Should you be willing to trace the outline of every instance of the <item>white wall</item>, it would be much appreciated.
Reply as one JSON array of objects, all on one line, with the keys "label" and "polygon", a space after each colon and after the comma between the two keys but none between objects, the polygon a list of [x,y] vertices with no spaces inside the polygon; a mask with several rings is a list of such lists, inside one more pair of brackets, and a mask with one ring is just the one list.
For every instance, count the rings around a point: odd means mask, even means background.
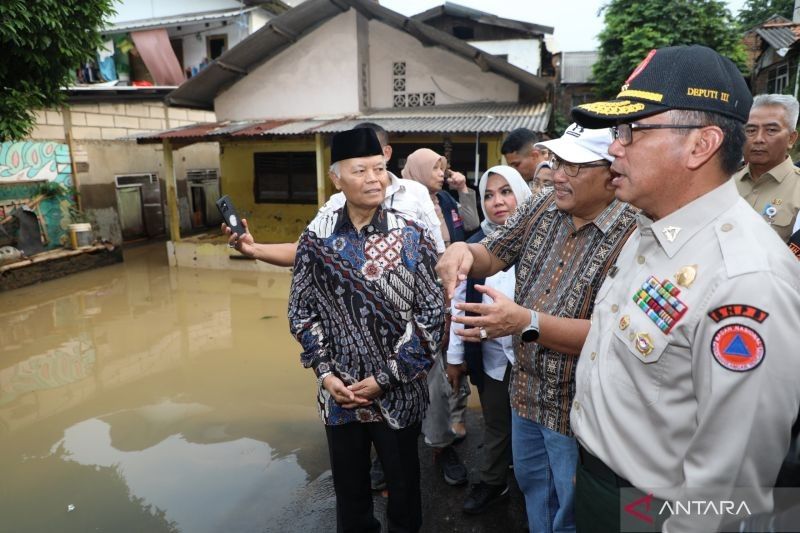
[{"label": "white wall", "polygon": [[356,11],[352,9],[338,15],[278,55],[258,67],[215,99],[215,110],[219,121],[270,118],[298,118],[316,116],[332,116],[359,113],[359,97],[356,28]]},{"label": "white wall", "polygon": [[109,23],[115,24],[152,18],[156,18],[179,15],[240,8],[242,4],[236,0],[172,0],[168,1],[154,0],[118,0],[113,6],[117,13],[110,18]]},{"label": "white wall", "polygon": [[515,39],[511,40],[483,41],[470,41],[470,44],[481,50],[494,55],[507,55],[510,63],[535,75],[539,74],[541,54],[540,49],[540,41],[536,39]]},{"label": "white wall", "polygon": [[518,101],[518,87],[516,83],[493,73],[483,71],[473,62],[438,47],[424,47],[415,37],[385,25],[373,19],[369,24],[370,50],[370,80],[371,108],[389,108],[393,106],[393,62],[406,62],[406,93],[418,93],[435,92],[437,105],[484,101],[513,102]]},{"label": "white wall", "polygon": [[262,9],[257,9],[251,12],[250,11],[249,30],[250,34],[254,33],[266,24],[270,19],[270,17],[268,13]]},{"label": "white wall", "polygon": [[227,25],[222,26],[221,21],[212,21],[209,28],[205,27],[205,23],[181,26],[180,30],[174,27],[168,29],[168,33],[172,39],[177,35],[183,35],[183,67],[197,66],[207,55],[207,48],[206,41],[208,36],[227,35],[227,49],[230,49],[248,36],[249,24],[249,18],[246,14],[242,16],[227,20]]}]

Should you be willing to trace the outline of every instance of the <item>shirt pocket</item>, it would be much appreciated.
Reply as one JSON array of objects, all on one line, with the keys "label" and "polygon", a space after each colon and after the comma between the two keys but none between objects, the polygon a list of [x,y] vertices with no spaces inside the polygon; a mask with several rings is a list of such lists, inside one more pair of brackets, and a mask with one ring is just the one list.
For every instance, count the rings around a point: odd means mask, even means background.
[{"label": "shirt pocket", "polygon": [[[666,370],[667,360],[665,353],[669,340],[660,329],[638,308],[630,306],[624,310],[627,314],[622,317],[614,329],[614,334],[609,351],[610,358],[609,371],[614,382],[620,386],[620,393],[630,396],[640,403],[642,398],[647,405],[652,405],[658,401]],[[625,326],[625,316],[628,322]]]}]

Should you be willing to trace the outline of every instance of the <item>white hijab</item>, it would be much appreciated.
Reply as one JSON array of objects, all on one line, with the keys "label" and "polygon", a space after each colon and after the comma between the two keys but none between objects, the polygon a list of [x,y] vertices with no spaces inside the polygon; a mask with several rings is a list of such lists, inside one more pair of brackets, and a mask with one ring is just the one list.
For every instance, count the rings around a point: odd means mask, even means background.
[{"label": "white hijab", "polygon": [[[488,169],[482,176],[479,182],[479,194],[481,209],[484,210],[484,199],[488,178],[490,174],[498,174],[505,178],[515,196],[518,207],[522,205],[532,194],[529,186],[521,176],[517,170],[509,166],[503,165],[498,165]],[[488,235],[497,229],[499,225],[489,220],[488,216],[480,223],[485,235]]]}]

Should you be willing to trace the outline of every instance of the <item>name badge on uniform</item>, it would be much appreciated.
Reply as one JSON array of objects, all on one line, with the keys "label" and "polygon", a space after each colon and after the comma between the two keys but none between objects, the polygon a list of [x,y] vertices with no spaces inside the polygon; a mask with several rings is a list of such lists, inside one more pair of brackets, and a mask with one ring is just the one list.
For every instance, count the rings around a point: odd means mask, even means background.
[{"label": "name badge on uniform", "polygon": [[777,207],[771,203],[767,203],[764,208],[762,214],[765,218],[769,224],[774,224],[774,219],[778,212]]},{"label": "name badge on uniform", "polygon": [[451,211],[451,216],[454,228],[455,227],[461,227],[463,226],[463,222],[457,210],[458,209],[453,208]]}]

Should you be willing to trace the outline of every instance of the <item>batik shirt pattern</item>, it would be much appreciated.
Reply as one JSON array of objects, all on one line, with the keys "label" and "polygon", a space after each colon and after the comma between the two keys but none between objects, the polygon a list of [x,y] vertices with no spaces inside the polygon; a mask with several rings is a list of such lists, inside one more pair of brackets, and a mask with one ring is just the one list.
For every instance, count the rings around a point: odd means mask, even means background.
[{"label": "batik shirt pattern", "polygon": [[443,294],[434,271],[437,256],[431,236],[422,226],[389,209],[379,208],[370,223],[357,232],[350,220],[346,206],[316,218],[301,236],[298,247],[289,303],[290,330],[302,346],[301,361],[304,367],[313,368],[318,378],[332,372],[348,386],[373,375],[382,389],[382,394],[369,406],[347,409],[336,403],[319,380],[318,405],[321,417],[327,426],[356,422],[384,422],[393,428],[403,428],[422,420],[428,403],[426,376],[440,345],[444,329]]}]

